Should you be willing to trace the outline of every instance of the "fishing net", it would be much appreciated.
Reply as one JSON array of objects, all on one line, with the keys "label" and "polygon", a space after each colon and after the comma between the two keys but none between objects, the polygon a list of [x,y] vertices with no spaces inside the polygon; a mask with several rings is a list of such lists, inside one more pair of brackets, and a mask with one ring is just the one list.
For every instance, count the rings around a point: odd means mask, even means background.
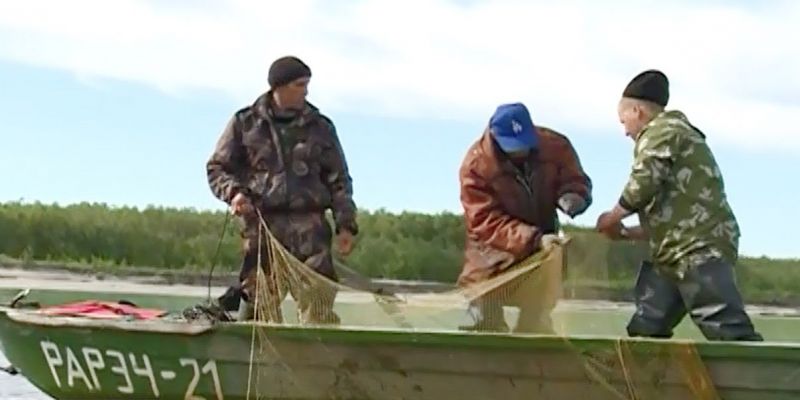
[{"label": "fishing net", "polygon": [[[624,337],[624,326],[632,310],[621,311],[614,303],[566,299],[587,288],[565,287],[571,280],[602,281],[615,272],[607,270],[592,271],[591,277],[576,277],[566,260],[567,248],[577,258],[598,256],[582,252],[580,235],[549,246],[495,277],[471,286],[433,293],[393,293],[371,287],[366,279],[358,288],[331,281],[296,259],[271,233],[261,218],[259,246],[266,246],[265,259],[259,258],[255,292],[251,350],[247,381],[247,398],[275,398],[283,396],[310,398],[450,398],[455,393],[469,393],[470,398],[517,398],[572,399],[582,396],[594,399],[720,399],[701,357],[691,342],[671,341],[667,347],[648,341],[631,341]],[[482,303],[486,310],[499,310],[501,318],[482,332],[475,332],[470,311]],[[346,331],[391,332],[380,347],[372,343],[347,343]],[[282,326],[310,328],[302,345],[285,340],[274,328]],[[450,334],[445,344],[424,335],[433,332]],[[456,373],[461,375],[460,386],[457,391],[449,382]],[[607,339],[594,341],[588,336],[598,332]],[[470,343],[492,342],[472,351]],[[501,357],[480,358],[487,351],[493,351]],[[408,347],[408,341],[418,341],[416,350]],[[330,331],[346,332],[342,336],[330,335]],[[325,342],[318,333],[327,332]],[[335,301],[332,314],[329,306]],[[486,374],[494,369],[497,375]]]}]

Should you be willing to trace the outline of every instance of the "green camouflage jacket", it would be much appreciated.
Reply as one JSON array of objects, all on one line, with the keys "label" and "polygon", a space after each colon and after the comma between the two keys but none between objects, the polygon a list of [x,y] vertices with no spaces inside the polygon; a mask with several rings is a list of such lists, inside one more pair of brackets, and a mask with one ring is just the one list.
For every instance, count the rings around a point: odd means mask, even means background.
[{"label": "green camouflage jacket", "polygon": [[673,110],[661,113],[644,128],[636,140],[632,172],[620,199],[620,205],[630,211],[638,213],[643,229],[648,233],[650,249],[654,264],[662,271],[676,278],[682,278],[687,269],[703,263],[712,258],[718,258],[734,264],[738,256],[739,226],[726,197],[722,175],[702,132],[693,126],[682,112]]}]

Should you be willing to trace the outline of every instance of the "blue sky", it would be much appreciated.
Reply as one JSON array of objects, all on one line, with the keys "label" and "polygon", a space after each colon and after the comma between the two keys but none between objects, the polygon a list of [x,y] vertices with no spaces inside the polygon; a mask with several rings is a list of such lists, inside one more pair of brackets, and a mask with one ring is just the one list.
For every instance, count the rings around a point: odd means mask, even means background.
[{"label": "blue sky", "polygon": [[352,170],[357,204],[368,209],[459,212],[457,170],[466,148],[477,138],[497,103],[523,100],[530,107],[534,121],[568,134],[595,183],[595,205],[575,222],[587,226],[616,201],[629,169],[632,147],[615,118],[616,100],[627,81],[643,68],[661,67],[672,79],[672,107],[681,109],[708,135],[726,180],[729,197],[743,228],[742,253],[800,258],[793,237],[799,191],[794,176],[799,169],[800,138],[793,122],[800,113],[800,55],[789,50],[789,37],[800,37],[798,4],[772,1],[768,7],[742,2],[680,2],[673,4],[622,1],[603,3],[565,1],[558,4],[506,1],[424,1],[270,2],[224,1],[189,2],[99,1],[50,2],[33,0],[0,4],[0,185],[0,201],[19,200],[67,203],[90,201],[142,206],[152,204],[208,209],[223,207],[207,189],[204,165],[222,128],[235,110],[246,105],[264,90],[269,61],[290,52],[306,60],[314,71],[310,99],[335,121]]}]

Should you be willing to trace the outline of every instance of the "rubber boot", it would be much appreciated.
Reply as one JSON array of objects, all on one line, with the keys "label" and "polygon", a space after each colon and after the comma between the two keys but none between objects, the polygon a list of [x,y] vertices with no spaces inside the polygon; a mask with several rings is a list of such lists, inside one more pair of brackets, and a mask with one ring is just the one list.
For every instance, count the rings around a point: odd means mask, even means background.
[{"label": "rubber boot", "polygon": [[240,301],[237,320],[240,321],[248,321],[253,319],[255,311],[254,306],[250,303],[242,299]]}]

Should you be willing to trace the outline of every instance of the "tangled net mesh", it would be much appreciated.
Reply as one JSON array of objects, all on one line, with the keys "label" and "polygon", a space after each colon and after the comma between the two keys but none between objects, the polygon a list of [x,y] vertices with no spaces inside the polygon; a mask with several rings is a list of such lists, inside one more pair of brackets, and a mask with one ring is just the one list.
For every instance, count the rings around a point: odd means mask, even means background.
[{"label": "tangled net mesh", "polygon": [[[620,335],[618,339],[577,343],[576,334],[586,333],[589,311],[563,302],[563,275],[566,268],[564,245],[557,244],[538,252],[499,275],[475,285],[436,293],[387,293],[369,287],[355,288],[330,280],[298,260],[273,235],[260,215],[259,246],[266,246],[266,259],[259,258],[256,280],[251,341],[246,398],[278,398],[286,396],[321,399],[358,398],[420,398],[421,390],[440,391],[442,396],[432,397],[429,391],[425,398],[448,398],[446,376],[439,376],[440,383],[409,375],[401,365],[392,365],[391,355],[404,352],[404,346],[377,348],[369,344],[346,346],[339,342],[322,341],[316,333],[323,331],[374,331],[399,333],[412,342],[416,334],[434,332],[451,335],[472,335],[476,341],[492,334],[459,331],[459,326],[473,323],[466,311],[472,301],[499,302],[507,321],[517,320],[512,332],[547,335],[519,339],[545,341],[559,351],[509,355],[518,371],[501,371],[538,377],[539,381],[549,381],[552,392],[540,385],[516,392],[519,398],[570,399],[585,395],[592,399],[660,399],[669,398],[720,399],[704,362],[690,341],[670,341],[668,346],[651,342],[630,340]],[[284,339],[274,327],[306,327],[307,339],[300,344]],[[443,363],[453,362],[455,368],[462,361],[445,346],[429,349],[426,356],[435,357]],[[341,318],[340,323],[319,324],[329,316],[318,314],[336,297],[335,311]],[[532,313],[515,312],[514,307],[533,309]],[[590,381],[591,392],[577,383]],[[386,369],[396,371],[398,375],[387,378]],[[476,390],[494,390],[476,386]]]}]

